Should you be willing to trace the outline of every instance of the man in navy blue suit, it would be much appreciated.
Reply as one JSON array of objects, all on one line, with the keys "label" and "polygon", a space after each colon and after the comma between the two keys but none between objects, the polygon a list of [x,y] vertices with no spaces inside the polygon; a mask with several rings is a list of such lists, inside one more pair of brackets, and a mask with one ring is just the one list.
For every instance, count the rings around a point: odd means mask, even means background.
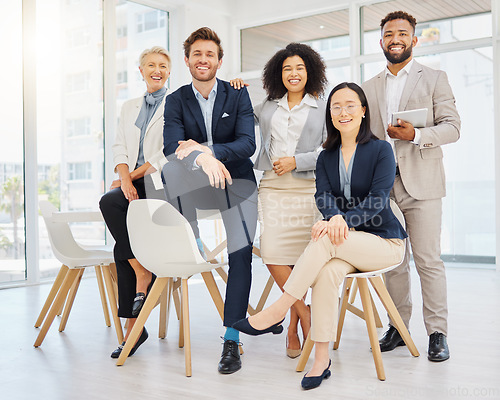
[{"label": "man in navy blue suit", "polygon": [[233,89],[229,83],[216,78],[216,73],[222,62],[223,52],[218,35],[209,28],[203,27],[192,33],[184,42],[185,62],[192,76],[192,83],[180,88],[166,98],[164,117],[164,153],[169,161],[163,168],[166,198],[189,220],[198,239],[199,233],[196,218],[196,209],[216,209],[221,212],[228,240],[229,268],[224,311],[224,324],[226,328],[222,355],[218,367],[219,372],[225,374],[234,373],[242,367],[238,347],[240,333],[230,327],[233,323],[246,316],[251,282],[251,270],[252,250],[257,218],[257,204],[256,183],[250,156],[255,152],[254,118],[252,105],[246,88],[239,90]]}]

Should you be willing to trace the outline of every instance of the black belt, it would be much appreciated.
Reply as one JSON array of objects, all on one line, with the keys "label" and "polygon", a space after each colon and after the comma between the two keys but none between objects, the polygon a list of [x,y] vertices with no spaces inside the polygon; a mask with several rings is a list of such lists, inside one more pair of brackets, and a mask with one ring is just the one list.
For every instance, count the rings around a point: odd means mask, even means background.
[{"label": "black belt", "polygon": [[396,169],[396,176],[399,176],[400,174],[399,166],[397,164]]}]

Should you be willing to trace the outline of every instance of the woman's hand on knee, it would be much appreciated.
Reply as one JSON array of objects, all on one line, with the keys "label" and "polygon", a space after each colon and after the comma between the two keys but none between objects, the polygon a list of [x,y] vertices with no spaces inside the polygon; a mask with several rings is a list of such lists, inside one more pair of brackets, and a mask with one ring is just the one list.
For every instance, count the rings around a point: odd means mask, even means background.
[{"label": "woman's hand on knee", "polygon": [[316,241],[322,237],[326,234],[327,234],[327,230],[328,222],[326,221],[320,220],[322,221],[317,221],[313,226],[311,232],[311,240]]},{"label": "woman's hand on knee", "polygon": [[347,239],[349,231],[349,227],[343,217],[339,214],[330,218],[327,224],[327,233],[331,241],[335,245],[340,245]]},{"label": "woman's hand on knee", "polygon": [[136,188],[134,186],[131,181],[122,179],[121,184],[121,188],[124,195],[128,200],[130,202],[139,198],[137,192]]}]

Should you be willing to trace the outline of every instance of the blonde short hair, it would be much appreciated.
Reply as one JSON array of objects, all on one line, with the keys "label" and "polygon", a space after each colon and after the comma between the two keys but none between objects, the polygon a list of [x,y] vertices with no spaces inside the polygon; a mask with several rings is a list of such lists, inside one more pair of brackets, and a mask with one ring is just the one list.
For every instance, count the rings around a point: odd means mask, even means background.
[{"label": "blonde short hair", "polygon": [[151,54],[155,54],[154,53],[163,55],[167,58],[167,62],[169,70],[171,69],[171,59],[169,54],[167,50],[160,46],[155,46],[150,49],[145,49],[141,54],[139,58],[139,63],[141,67],[144,65],[146,57]]}]

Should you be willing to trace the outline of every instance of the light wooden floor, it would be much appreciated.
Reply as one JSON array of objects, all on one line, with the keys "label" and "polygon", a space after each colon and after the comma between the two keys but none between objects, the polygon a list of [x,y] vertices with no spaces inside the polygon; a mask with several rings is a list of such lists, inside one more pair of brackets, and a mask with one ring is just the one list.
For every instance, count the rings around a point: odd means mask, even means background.
[{"label": "light wooden floor", "polygon": [[[492,270],[476,270],[464,268],[448,268],[450,344],[451,359],[443,363],[430,363],[426,357],[428,340],[423,327],[418,281],[414,280],[414,315],[410,329],[421,356],[415,359],[402,347],[383,355],[387,379],[384,383],[377,380],[365,327],[362,321],[349,313],[339,350],[332,352],[332,377],[315,390],[306,393],[300,389],[301,374],[294,372],[296,361],[285,357],[285,336],[242,337],[245,351],[242,370],[226,377],[217,373],[217,364],[221,349],[221,322],[203,284],[198,279],[190,283],[193,377],[185,378],[183,351],[177,347],[178,322],[171,318],[167,339],[157,339],[158,318],[156,309],[147,324],[150,338],[122,367],[116,367],[109,354],[117,345],[114,329],[105,327],[94,277],[83,280],[65,332],[58,333],[56,320],[41,347],[35,350],[32,345],[38,333],[33,325],[49,290],[49,285],[0,290],[0,398],[5,399],[97,400],[132,399],[144,400],[158,399],[351,399],[500,399],[500,275]],[[254,266],[254,285],[251,296],[256,295],[269,275],[257,261]],[[276,287],[272,290],[271,299],[279,295]],[[379,330],[380,336],[386,328]]]}]

